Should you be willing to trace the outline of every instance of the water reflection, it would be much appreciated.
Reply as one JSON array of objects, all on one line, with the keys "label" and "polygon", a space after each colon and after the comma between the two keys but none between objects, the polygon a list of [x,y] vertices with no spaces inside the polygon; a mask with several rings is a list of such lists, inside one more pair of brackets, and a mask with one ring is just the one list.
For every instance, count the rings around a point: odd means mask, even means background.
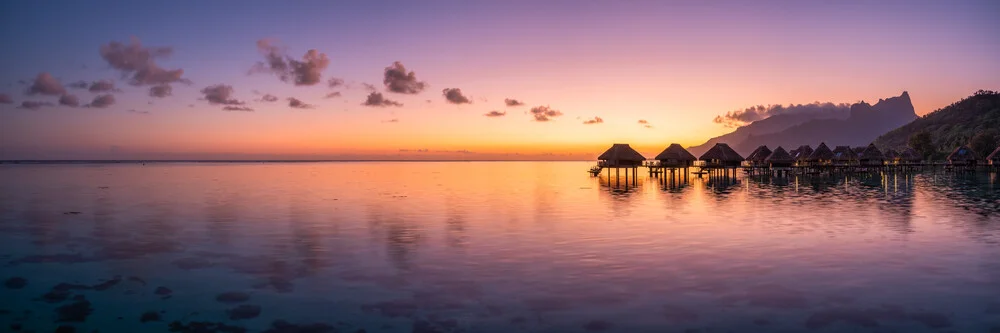
[{"label": "water reflection", "polygon": [[[1000,262],[994,257],[1000,238],[1000,197],[994,174],[892,173],[866,175],[711,178],[672,182],[640,172],[626,189],[605,176],[587,177],[585,163],[330,163],[326,164],[114,166],[109,168],[2,166],[0,197],[0,240],[9,244],[7,274],[28,276],[39,289],[1,295],[28,304],[59,282],[90,281],[103,274],[141,277],[149,286],[130,285],[135,294],[85,292],[97,309],[86,323],[112,323],[123,310],[108,304],[164,304],[170,320],[191,321],[180,308],[201,312],[201,319],[251,327],[257,331],[278,318],[346,324],[358,329],[408,333],[418,327],[443,331],[578,331],[590,328],[624,332],[662,329],[665,320],[681,331],[798,331],[809,329],[867,331],[871,322],[895,331],[984,331],[990,320],[980,319],[990,299],[1000,299]],[[212,317],[228,309],[205,297],[232,290],[250,292],[253,304],[263,306],[260,323]],[[171,299],[152,298],[154,286],[169,285],[175,291]],[[166,331],[165,325],[128,326],[128,331]],[[38,331],[53,331],[40,323],[33,323]]]}]

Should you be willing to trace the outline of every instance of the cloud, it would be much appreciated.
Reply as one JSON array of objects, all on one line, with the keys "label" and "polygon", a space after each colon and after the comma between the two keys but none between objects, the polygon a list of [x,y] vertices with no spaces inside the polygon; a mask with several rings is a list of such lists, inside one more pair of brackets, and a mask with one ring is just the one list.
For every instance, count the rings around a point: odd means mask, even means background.
[{"label": "cloud", "polygon": [[302,57],[302,60],[297,60],[285,55],[282,48],[273,44],[269,39],[262,39],[257,41],[258,50],[264,55],[266,62],[259,62],[251,69],[251,73],[258,72],[268,72],[277,75],[282,81],[291,82],[299,86],[309,86],[317,84],[321,81],[322,71],[326,69],[330,62],[326,54],[313,49],[308,50]]},{"label": "cloud", "polygon": [[331,92],[326,95],[325,98],[337,98],[342,96],[341,92]]},{"label": "cloud", "polygon": [[286,98],[289,102],[289,107],[303,109],[307,109],[314,108],[314,106],[306,103],[298,99],[292,97]]},{"label": "cloud", "polygon": [[639,122],[637,123],[642,124],[649,124],[649,122],[647,120],[641,119],[637,121]]},{"label": "cloud", "polygon": [[183,69],[166,70],[162,68],[156,63],[156,59],[170,56],[174,52],[171,47],[143,47],[137,38],[132,38],[128,45],[114,41],[100,47],[99,53],[104,60],[115,69],[120,70],[125,77],[131,76],[129,84],[137,86],[166,84],[175,82],[190,83],[182,77]]},{"label": "cloud", "polygon": [[157,85],[150,87],[148,92],[149,96],[153,97],[162,98],[172,95],[172,86],[165,84],[160,84],[162,85]]},{"label": "cloud", "polygon": [[386,99],[384,97],[381,93],[376,92],[372,92],[367,96],[366,101],[361,105],[366,106],[378,107],[397,106],[403,106],[403,104],[398,102]]},{"label": "cloud", "polygon": [[277,96],[269,94],[265,94],[261,97],[260,101],[267,102],[275,102],[279,100],[279,99]]},{"label": "cloud", "polygon": [[561,116],[564,114],[557,110],[552,109],[548,106],[538,106],[531,108],[530,113],[534,116],[535,121],[542,122],[550,121],[552,118]]},{"label": "cloud", "polygon": [[129,113],[138,114],[143,115],[147,115],[151,113],[148,111],[141,111],[133,109],[130,109],[126,111]]},{"label": "cloud", "polygon": [[599,124],[604,122],[602,118],[598,117],[595,116],[593,119],[590,119],[583,122],[583,124]]},{"label": "cloud", "polygon": [[524,104],[523,102],[515,99],[513,99],[508,98],[504,100],[506,106],[510,107],[514,107],[523,106]]},{"label": "cloud", "polygon": [[27,91],[27,94],[32,95],[40,94],[56,96],[65,94],[66,92],[65,88],[61,84],[61,83],[50,74],[46,72],[42,72],[37,75],[34,81]]},{"label": "cloud", "polygon": [[105,92],[116,91],[114,84],[114,82],[107,80],[98,80],[100,81],[95,81],[90,84],[88,91],[95,93]]},{"label": "cloud", "polygon": [[382,121],[380,122],[384,123],[397,123],[400,121],[396,118],[391,119]]},{"label": "cloud", "polygon": [[238,106],[228,105],[230,106],[226,106],[221,110],[228,111],[237,111],[252,112],[255,110],[247,106]]},{"label": "cloud", "polygon": [[501,117],[506,115],[506,112],[496,111],[498,110],[494,110],[484,114],[484,116],[489,117]]},{"label": "cloud", "polygon": [[54,104],[50,102],[38,101],[23,101],[20,106],[19,108],[34,110],[37,110],[43,107],[51,106],[55,105]]},{"label": "cloud", "polygon": [[204,98],[206,100],[211,104],[234,105],[242,105],[246,103],[232,98],[233,90],[232,86],[221,84],[210,86],[201,90],[201,93],[205,95]]},{"label": "cloud", "polygon": [[845,112],[850,109],[850,105],[845,103],[836,104],[828,102],[825,103],[816,102],[808,104],[790,104],[786,106],[780,105],[758,105],[739,110],[730,111],[723,115],[716,116],[712,121],[727,127],[737,127],[741,126],[776,115],[785,114],[794,114],[818,112]]},{"label": "cloud", "polygon": [[327,81],[329,88],[334,88],[345,85],[345,81],[343,79],[339,78],[331,78]]},{"label": "cloud", "polygon": [[86,81],[82,80],[67,84],[67,87],[77,89],[87,89],[89,85]]},{"label": "cloud", "polygon": [[79,106],[79,100],[75,95],[65,94],[60,97],[59,102],[60,105],[75,107]]},{"label": "cloud", "polygon": [[11,104],[13,103],[13,99],[7,94],[0,94],[0,104]]},{"label": "cloud", "polygon": [[115,103],[115,99],[113,95],[107,94],[104,95],[100,95],[94,98],[91,103],[86,106],[88,107],[105,108]]},{"label": "cloud", "polygon": [[383,82],[388,91],[397,93],[410,94],[416,94],[422,92],[427,86],[426,82],[418,81],[413,71],[408,72],[402,63],[397,61],[384,69],[384,78]]},{"label": "cloud", "polygon": [[471,104],[471,101],[465,96],[464,96],[459,88],[447,88],[442,91],[443,95],[448,102],[454,104]]},{"label": "cloud", "polygon": [[375,92],[378,90],[376,86],[374,84],[366,83],[361,83],[363,89],[364,89],[370,92]]}]

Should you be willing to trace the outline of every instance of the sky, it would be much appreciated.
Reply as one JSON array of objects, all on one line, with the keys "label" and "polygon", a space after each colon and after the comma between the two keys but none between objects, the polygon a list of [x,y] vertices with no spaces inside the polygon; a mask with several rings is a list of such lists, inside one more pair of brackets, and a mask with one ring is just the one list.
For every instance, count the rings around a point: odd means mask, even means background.
[{"label": "sky", "polygon": [[652,156],[671,143],[694,145],[733,130],[715,117],[757,105],[873,101],[908,91],[918,114],[927,114],[982,89],[1000,89],[1000,2],[988,1],[687,1],[363,1],[217,1],[193,3],[114,1],[0,1],[0,40],[6,47],[0,55],[0,159],[592,159],[613,143],[627,143]]}]

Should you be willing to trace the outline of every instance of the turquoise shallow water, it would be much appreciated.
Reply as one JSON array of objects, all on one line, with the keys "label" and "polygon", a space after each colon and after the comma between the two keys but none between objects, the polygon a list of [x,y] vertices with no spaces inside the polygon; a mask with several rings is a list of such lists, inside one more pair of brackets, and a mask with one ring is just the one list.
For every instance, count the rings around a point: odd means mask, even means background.
[{"label": "turquoise shallow water", "polygon": [[642,174],[629,190],[609,188],[607,177],[589,178],[586,162],[368,162],[364,163],[199,163],[46,165],[0,165],[0,303],[0,329],[48,332],[70,325],[78,332],[135,332],[198,331],[364,332],[1000,332],[1000,182],[995,174],[955,175],[940,173],[719,181],[693,178],[687,185],[664,187]]}]

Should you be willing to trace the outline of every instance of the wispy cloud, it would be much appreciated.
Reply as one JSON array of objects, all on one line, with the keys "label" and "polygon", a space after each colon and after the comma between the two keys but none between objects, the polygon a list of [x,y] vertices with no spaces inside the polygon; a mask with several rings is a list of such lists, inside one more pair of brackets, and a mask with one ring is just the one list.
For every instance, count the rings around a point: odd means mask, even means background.
[{"label": "wispy cloud", "polygon": [[366,101],[361,104],[365,106],[378,107],[396,106],[398,107],[404,105],[398,102],[386,99],[381,93],[376,92],[372,92],[367,96]]},{"label": "wispy cloud", "polygon": [[321,81],[322,71],[326,69],[330,62],[326,54],[313,49],[308,50],[302,57],[302,60],[297,60],[285,55],[284,51],[281,47],[274,45],[272,41],[268,39],[262,39],[257,41],[258,50],[264,55],[266,62],[259,62],[251,69],[251,73],[258,72],[266,72],[275,74],[281,81],[290,82],[300,86],[309,86],[317,84]]},{"label": "wispy cloud", "polygon": [[38,101],[22,101],[22,102],[19,108],[34,110],[37,110],[43,108],[43,107],[54,106],[54,104],[50,102]]},{"label": "wispy cloud", "polygon": [[324,98],[338,98],[342,96],[341,92],[330,92],[332,93],[328,93]]},{"label": "wispy cloud", "polygon": [[74,95],[66,94],[61,96],[59,100],[59,104],[65,106],[75,107],[79,106],[79,99]]},{"label": "wispy cloud", "polygon": [[221,110],[228,111],[237,111],[252,112],[255,110],[247,106],[242,106],[228,105],[230,106],[226,106]]},{"label": "wispy cloud", "polygon": [[420,81],[415,77],[415,72],[411,71],[407,72],[407,70],[401,62],[397,61],[384,69],[384,78],[383,82],[387,90],[394,93],[415,94],[422,92],[427,86],[426,82]]},{"label": "wispy cloud", "polygon": [[639,121],[638,119],[638,124],[639,124],[646,128],[653,128],[653,127],[647,120],[641,119]]},{"label": "wispy cloud", "polygon": [[584,121],[583,124],[599,124],[604,122],[602,118],[598,117],[594,117],[594,118]]},{"label": "wispy cloud", "polygon": [[275,102],[279,100],[279,99],[277,96],[269,94],[264,94],[260,99],[259,101],[268,102]]},{"label": "wispy cloud", "polygon": [[504,101],[506,106],[510,107],[514,107],[523,106],[524,104],[523,102],[515,99],[507,98]]},{"label": "wispy cloud", "polygon": [[344,86],[346,81],[340,78],[331,78],[327,81],[329,89],[330,88],[334,88],[342,86]]},{"label": "wispy cloud", "polygon": [[151,113],[148,111],[143,111],[132,109],[127,110],[128,113],[143,115],[148,115]]},{"label": "wispy cloud", "polygon": [[442,94],[449,103],[456,104],[469,104],[472,102],[465,96],[464,96],[459,88],[447,88],[442,90]]},{"label": "wispy cloud", "polygon": [[7,94],[0,94],[0,104],[11,104],[13,103],[13,99]]},{"label": "wispy cloud", "polygon": [[137,38],[132,38],[128,45],[117,42],[111,42],[100,47],[100,55],[109,65],[118,70],[125,76],[130,76],[129,84],[138,86],[143,85],[153,85],[168,84],[178,82],[187,83],[191,82],[182,78],[184,70],[180,69],[171,70],[163,69],[156,63],[156,59],[168,57],[173,53],[173,49],[169,47],[143,47]]},{"label": "wispy cloud", "polygon": [[397,123],[400,121],[396,118],[394,118],[387,120],[383,120],[382,123]]},{"label": "wispy cloud", "polygon": [[153,97],[162,98],[172,95],[172,88],[170,85],[163,84],[157,85],[150,87],[148,92],[149,96]]},{"label": "wispy cloud", "polygon": [[306,103],[296,98],[291,97],[287,98],[289,107],[301,109],[309,109],[314,108],[314,106]]},{"label": "wispy cloud", "polygon": [[501,117],[506,115],[506,112],[496,111],[498,110],[494,110],[484,114],[484,116],[489,117]]},{"label": "wispy cloud", "polygon": [[50,74],[46,72],[43,72],[38,74],[32,84],[27,90],[27,94],[32,95],[38,94],[56,96],[65,94],[66,90],[59,81]]},{"label": "wispy cloud", "polygon": [[201,93],[204,94],[204,99],[208,101],[210,104],[233,105],[243,105],[245,103],[232,97],[234,91],[232,86],[221,84],[210,86],[201,90]]},{"label": "wispy cloud", "polygon": [[115,104],[116,101],[114,96],[109,94],[101,95],[94,98],[90,104],[86,105],[88,107],[101,108],[105,108],[111,105]]},{"label": "wispy cloud", "polygon": [[776,115],[785,114],[794,114],[820,112],[845,112],[850,109],[850,104],[842,103],[837,104],[828,102],[824,103],[818,102],[808,104],[770,105],[761,105],[753,106],[740,110],[730,111],[723,115],[716,116],[712,121],[727,127],[737,127],[741,126]]},{"label": "wispy cloud", "polygon": [[560,111],[552,109],[548,106],[537,106],[532,108],[531,108],[530,112],[533,116],[535,121],[542,122],[546,122],[551,120],[556,117],[562,116],[564,114]]},{"label": "wispy cloud", "polygon": [[90,84],[88,91],[95,93],[108,92],[119,91],[115,87],[114,81],[106,80],[98,80],[100,81],[95,81]]}]

